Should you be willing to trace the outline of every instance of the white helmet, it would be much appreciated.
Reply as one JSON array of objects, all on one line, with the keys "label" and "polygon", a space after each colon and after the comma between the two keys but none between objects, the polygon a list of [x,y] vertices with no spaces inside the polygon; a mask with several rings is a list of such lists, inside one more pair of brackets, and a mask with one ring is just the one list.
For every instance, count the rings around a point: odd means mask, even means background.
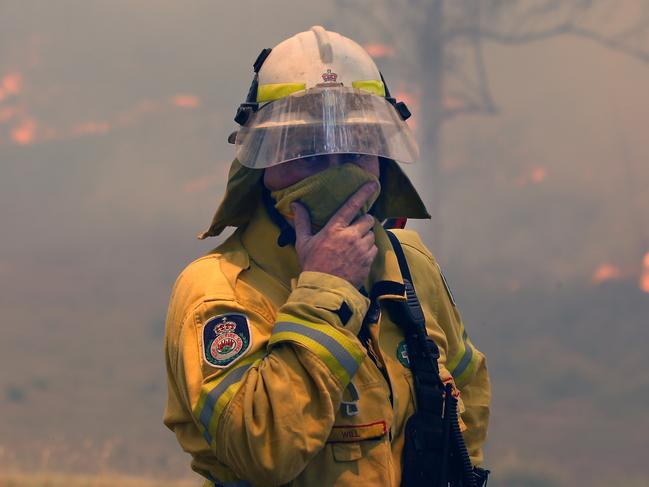
[{"label": "white helmet", "polygon": [[405,121],[410,114],[406,106],[392,98],[377,67],[364,49],[353,41],[319,26],[315,26],[284,41],[273,49],[264,49],[254,63],[255,76],[246,101],[239,108],[235,119],[242,127],[229,140],[237,144],[237,155],[231,166],[225,195],[208,229],[199,235],[201,239],[220,234],[228,226],[239,227],[248,224],[263,197],[263,171],[257,170],[297,158],[330,153],[362,153],[376,155],[386,158],[381,166],[381,193],[373,208],[373,215],[380,221],[391,218],[431,218],[408,177],[396,162],[414,162],[418,157],[418,147]]},{"label": "white helmet", "polygon": [[404,121],[411,115],[406,106],[392,98],[377,67],[367,52],[357,43],[337,33],[326,31],[322,26],[316,26],[287,39],[272,49],[264,49],[254,63],[255,76],[246,101],[239,107],[235,119],[242,127],[236,134],[237,158],[242,165],[252,168],[263,168],[300,158],[323,154],[350,153],[375,155],[402,162],[415,162],[419,154],[415,138]]}]

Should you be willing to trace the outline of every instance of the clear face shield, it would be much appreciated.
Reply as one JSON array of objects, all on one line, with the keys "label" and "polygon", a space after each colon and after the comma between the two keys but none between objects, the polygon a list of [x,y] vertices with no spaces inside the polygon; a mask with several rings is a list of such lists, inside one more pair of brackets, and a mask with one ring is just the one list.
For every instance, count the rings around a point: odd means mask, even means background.
[{"label": "clear face shield", "polygon": [[419,149],[410,129],[392,105],[384,98],[356,88],[338,86],[320,86],[285,97],[267,104],[251,115],[246,124],[236,133],[236,158],[245,167],[261,169],[301,158],[326,154],[364,154],[388,158],[403,163],[413,163],[419,158]]}]

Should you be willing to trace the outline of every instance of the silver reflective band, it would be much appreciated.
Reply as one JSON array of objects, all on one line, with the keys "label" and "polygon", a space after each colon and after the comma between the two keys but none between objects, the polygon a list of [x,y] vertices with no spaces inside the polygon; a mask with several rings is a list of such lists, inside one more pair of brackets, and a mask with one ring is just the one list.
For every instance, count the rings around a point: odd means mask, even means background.
[{"label": "silver reflective band", "polygon": [[452,372],[453,377],[457,380],[462,374],[470,364],[473,357],[473,350],[471,346],[467,341],[468,337],[466,330],[463,334],[463,341],[465,349],[465,352],[463,356],[460,361]]},{"label": "silver reflective band", "polygon": [[385,98],[360,89],[337,86],[333,87],[318,87],[298,92],[267,104],[252,115],[236,136],[236,157],[242,165],[252,168],[264,168],[301,158],[325,154],[364,154],[388,158],[403,163],[413,163],[419,158],[419,149],[411,130],[394,108]]},{"label": "silver reflective band", "polygon": [[341,365],[346,371],[349,377],[353,377],[358,367],[358,363],[348,351],[332,338],[326,334],[300,324],[289,322],[278,322],[273,329],[273,333],[287,332],[291,332],[300,334],[310,338],[317,342],[326,348]]},{"label": "silver reflective band", "polygon": [[250,363],[239,367],[229,372],[221,382],[209,392],[202,410],[199,419],[205,430],[204,437],[210,446],[212,442],[212,438],[209,432],[209,426],[213,413],[214,408],[219,398],[227,389],[231,385],[241,380],[243,376],[253,363]]}]

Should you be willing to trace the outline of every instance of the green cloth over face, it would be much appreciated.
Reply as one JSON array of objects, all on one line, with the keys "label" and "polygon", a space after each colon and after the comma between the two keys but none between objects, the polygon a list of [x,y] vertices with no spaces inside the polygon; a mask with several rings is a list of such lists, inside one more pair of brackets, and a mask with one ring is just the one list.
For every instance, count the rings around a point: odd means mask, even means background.
[{"label": "green cloth over face", "polygon": [[363,205],[359,213],[366,214],[380,195],[380,185],[378,177],[352,163],[345,163],[330,167],[283,189],[272,191],[271,195],[276,202],[276,208],[288,220],[292,221],[294,216],[290,205],[294,202],[299,202],[305,206],[309,212],[312,225],[316,231],[325,226],[330,219],[347,200],[365,184],[371,182],[377,182],[378,188]]}]

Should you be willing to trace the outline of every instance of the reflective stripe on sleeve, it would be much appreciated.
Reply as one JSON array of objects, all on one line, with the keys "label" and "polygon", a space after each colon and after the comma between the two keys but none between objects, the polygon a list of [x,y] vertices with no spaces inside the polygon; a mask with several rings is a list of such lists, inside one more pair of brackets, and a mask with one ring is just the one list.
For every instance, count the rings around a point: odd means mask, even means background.
[{"label": "reflective stripe on sleeve", "polygon": [[279,313],[278,321],[275,325],[269,342],[270,346],[283,341],[289,341],[297,343],[309,349],[321,359],[338,379],[342,385],[348,385],[365,355],[361,347],[343,333],[328,324],[318,324],[298,319],[290,315]]},{"label": "reflective stripe on sleeve", "polygon": [[473,346],[465,330],[463,328],[462,339],[462,344],[461,348],[454,358],[447,363],[447,368],[453,377],[458,386],[462,384],[471,374],[475,366],[475,360],[477,357],[474,351]]},{"label": "reflective stripe on sleeve", "polygon": [[215,379],[203,385],[199,399],[194,412],[196,418],[198,418],[205,439],[210,446],[213,441],[213,436],[217,426],[220,416],[227,405],[239,388],[239,383],[250,367],[257,364],[260,360],[260,353],[249,356],[236,364],[238,365],[230,369]]}]

